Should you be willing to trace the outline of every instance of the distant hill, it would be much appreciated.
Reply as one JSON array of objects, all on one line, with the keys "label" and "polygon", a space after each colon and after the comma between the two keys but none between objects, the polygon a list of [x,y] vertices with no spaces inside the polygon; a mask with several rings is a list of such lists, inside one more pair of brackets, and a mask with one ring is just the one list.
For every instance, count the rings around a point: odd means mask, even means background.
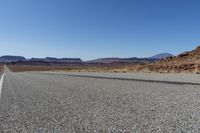
[{"label": "distant hill", "polygon": [[159,53],[161,54],[157,54],[151,57],[148,58],[153,59],[164,59],[168,57],[171,57],[175,56],[169,53]]},{"label": "distant hill", "polygon": [[139,58],[133,57],[131,58],[101,58],[93,60],[87,61],[89,63],[142,63],[153,62],[158,59],[155,59],[151,58],[153,59],[147,58]]},{"label": "distant hill", "polygon": [[100,58],[93,60],[87,61],[90,63],[118,63],[116,62],[121,63],[149,63],[157,61],[162,59],[166,59],[164,58],[175,56],[169,53],[161,53],[156,55],[155,55],[151,57],[143,58],[132,57],[130,58],[114,58],[116,57],[112,58]]},{"label": "distant hill", "polygon": [[83,61],[79,58],[57,58],[51,57],[48,57],[44,58],[32,58],[28,61],[38,61],[51,62],[55,62],[60,63],[58,62],[63,63],[80,63]]},{"label": "distant hill", "polygon": [[13,65],[22,65],[53,66],[62,66],[70,68],[70,70],[75,67],[75,69],[80,68],[81,72],[84,68],[86,72],[87,71],[105,71],[105,72],[109,71],[116,72],[114,71],[127,72],[146,72],[173,73],[178,73],[182,72],[193,73],[199,73],[200,75],[200,46],[195,49],[191,51],[187,51],[180,54],[176,56],[172,56],[174,55],[168,53],[164,53],[158,54],[154,56],[145,58],[138,58],[134,57],[130,58],[101,58],[93,60],[83,62],[80,58],[57,58],[51,57],[41,58],[37,58],[25,59],[25,57],[19,56],[4,56],[0,57],[0,63],[2,62]]},{"label": "distant hill", "polygon": [[55,63],[82,63],[83,61],[79,58],[56,58],[52,57],[40,58],[36,58],[26,59],[26,58],[22,56],[17,56],[7,55],[5,56],[1,56],[0,59],[0,63],[5,63],[20,62],[40,62]]},{"label": "distant hill", "polygon": [[5,56],[1,56],[0,58],[0,62],[3,63],[15,62],[20,61],[26,61],[26,58],[22,56],[15,56],[7,55]]},{"label": "distant hill", "polygon": [[52,57],[40,58],[36,58],[26,59],[25,57],[21,56],[4,56],[0,57],[0,63],[13,63],[13,61],[16,65],[16,61],[17,62],[21,64],[37,64],[56,63],[58,66],[59,64],[63,65],[67,63],[73,63],[90,64],[103,64],[120,63],[124,64],[129,63],[139,64],[148,63],[152,63],[156,61],[158,61],[165,58],[170,56],[170,57],[174,55],[167,53],[163,53],[151,57],[143,58],[132,57],[130,58],[117,58],[113,57],[109,58],[101,58],[93,60],[83,62],[80,58],[58,58]]}]

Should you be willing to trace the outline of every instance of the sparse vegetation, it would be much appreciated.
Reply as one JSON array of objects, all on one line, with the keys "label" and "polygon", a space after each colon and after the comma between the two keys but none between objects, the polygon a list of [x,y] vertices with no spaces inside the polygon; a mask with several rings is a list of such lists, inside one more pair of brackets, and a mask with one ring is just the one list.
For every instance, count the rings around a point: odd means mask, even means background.
[{"label": "sparse vegetation", "polygon": [[2,73],[3,69],[3,65],[1,63],[0,65],[0,73]]},{"label": "sparse vegetation", "polygon": [[46,66],[40,65],[7,65],[7,66],[11,71],[16,72],[32,71],[68,71],[81,69],[77,67],[78,68],[74,67],[73,68],[71,67],[72,68],[65,66],[48,66],[44,65]]},{"label": "sparse vegetation", "polygon": [[63,66],[39,65],[20,65],[14,64],[16,65],[7,65],[7,66],[11,71],[16,72],[33,71],[67,71],[84,72],[112,72],[116,73],[120,72],[123,73],[135,71],[136,65],[132,64],[121,64],[103,65],[97,65],[79,66]]}]

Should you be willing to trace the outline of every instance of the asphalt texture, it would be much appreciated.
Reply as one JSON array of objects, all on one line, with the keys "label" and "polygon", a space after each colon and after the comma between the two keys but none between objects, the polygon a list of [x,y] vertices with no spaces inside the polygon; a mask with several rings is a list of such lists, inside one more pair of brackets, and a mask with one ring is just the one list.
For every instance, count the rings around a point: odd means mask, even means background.
[{"label": "asphalt texture", "polygon": [[[141,133],[156,132],[200,132],[200,85],[182,84],[174,84],[158,82],[145,82],[141,81],[101,78],[83,77],[73,76],[73,73],[68,74],[64,73],[53,73],[49,74],[45,73],[16,73],[6,72],[4,78],[0,102],[0,132],[8,132],[13,133],[17,132],[22,133],[43,133],[47,132],[54,133],[107,133],[111,132],[115,133],[133,133],[137,132]],[[199,80],[197,76],[187,74],[189,80],[184,81],[195,83]],[[177,76],[169,75],[168,74],[170,81],[178,81]],[[162,79],[162,75],[152,75],[156,80]],[[148,76],[143,75],[143,79],[148,80]],[[113,74],[111,75],[120,78],[119,74]],[[135,74],[133,79],[137,79],[137,74]],[[141,79],[140,74],[138,74],[138,78]],[[89,75],[94,76],[93,74],[88,73]]]},{"label": "asphalt texture", "polygon": [[[200,74],[175,73],[171,74],[172,73],[164,73],[166,74],[158,73],[104,73],[86,72],[41,72],[39,73],[54,74],[66,75],[81,76],[97,77],[108,78],[115,78],[128,79],[145,80],[149,81],[154,80],[152,81],[174,82],[178,82],[182,83],[187,82],[196,84],[200,84]],[[36,73],[35,71],[34,73]]]}]

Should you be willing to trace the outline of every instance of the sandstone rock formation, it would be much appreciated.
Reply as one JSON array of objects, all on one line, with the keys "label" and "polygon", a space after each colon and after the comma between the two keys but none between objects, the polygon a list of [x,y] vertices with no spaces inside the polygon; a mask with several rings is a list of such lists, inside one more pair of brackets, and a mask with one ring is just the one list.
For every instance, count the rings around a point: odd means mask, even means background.
[{"label": "sandstone rock formation", "polygon": [[154,63],[143,65],[142,65],[135,71],[142,72],[146,72],[148,70],[150,72],[170,73],[178,73],[182,72],[189,73],[200,73],[200,46],[195,49],[195,50],[184,52],[178,55],[179,56],[169,57],[160,61],[158,61]]}]

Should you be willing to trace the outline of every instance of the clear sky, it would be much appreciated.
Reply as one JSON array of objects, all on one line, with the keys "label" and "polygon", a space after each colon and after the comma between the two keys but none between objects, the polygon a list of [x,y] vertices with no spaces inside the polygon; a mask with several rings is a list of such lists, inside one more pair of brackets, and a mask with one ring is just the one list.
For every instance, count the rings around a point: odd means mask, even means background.
[{"label": "clear sky", "polygon": [[29,58],[32,57],[44,57],[48,56],[59,57],[79,57],[85,60],[103,57],[145,57],[164,52],[169,52],[173,54],[177,54],[186,50],[191,50],[200,44],[200,0],[0,0],[0,55],[21,55]]}]

